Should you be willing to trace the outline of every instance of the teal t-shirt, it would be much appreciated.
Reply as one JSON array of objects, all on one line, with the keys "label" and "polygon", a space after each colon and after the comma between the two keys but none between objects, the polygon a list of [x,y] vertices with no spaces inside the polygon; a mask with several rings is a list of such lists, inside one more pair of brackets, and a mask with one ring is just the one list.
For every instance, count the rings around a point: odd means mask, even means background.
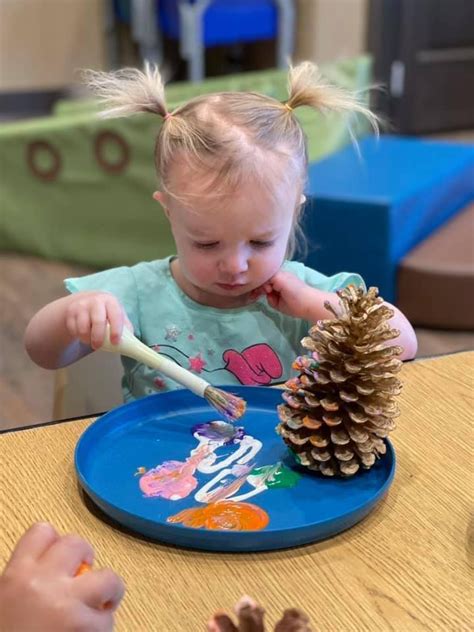
[{"label": "teal t-shirt", "polygon": [[[134,327],[134,334],[144,343],[215,385],[224,384],[268,385],[285,381],[291,377],[293,360],[302,352],[300,341],[306,335],[311,324],[281,313],[269,306],[265,297],[259,298],[256,302],[242,308],[222,309],[204,306],[192,300],[178,286],[171,273],[170,264],[173,256],[161,260],[140,263],[131,267],[121,267],[78,278],[65,279],[65,286],[71,292],[94,290],[109,291],[120,301]],[[122,384],[125,402],[156,392],[175,389],[180,386],[156,371],[125,357],[121,359],[125,370]],[[331,292],[351,284],[364,285],[358,274],[341,273],[327,277],[297,262],[286,261],[282,267],[313,287]]]}]

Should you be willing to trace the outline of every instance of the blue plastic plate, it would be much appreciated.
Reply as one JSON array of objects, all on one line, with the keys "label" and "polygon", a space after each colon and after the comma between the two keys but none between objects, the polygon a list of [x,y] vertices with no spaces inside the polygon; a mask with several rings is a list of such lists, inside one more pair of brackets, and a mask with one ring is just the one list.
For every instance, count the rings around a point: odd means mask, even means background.
[{"label": "blue plastic plate", "polygon": [[279,389],[241,386],[229,389],[246,399],[248,406],[246,415],[233,427],[224,423],[206,401],[184,390],[153,395],[116,408],[95,421],[82,435],[76,447],[75,464],[79,481],[84,490],[105,513],[123,526],[148,537],[175,545],[215,551],[258,551],[292,547],[324,539],[351,527],[365,517],[388,490],[394,476],[395,456],[391,444],[387,442],[387,454],[370,469],[347,479],[327,478],[298,467],[275,429],[278,422],[276,407],[282,401]]}]

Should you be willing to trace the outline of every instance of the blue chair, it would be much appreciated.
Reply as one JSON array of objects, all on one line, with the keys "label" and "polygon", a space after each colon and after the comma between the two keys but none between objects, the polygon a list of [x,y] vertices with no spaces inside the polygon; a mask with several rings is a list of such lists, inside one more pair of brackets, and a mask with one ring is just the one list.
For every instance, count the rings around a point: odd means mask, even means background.
[{"label": "blue chair", "polygon": [[188,78],[192,81],[200,81],[204,76],[204,60],[205,48],[220,45],[225,45],[277,38],[277,66],[285,67],[293,52],[294,12],[293,0],[159,0],[159,19],[162,32],[171,39],[179,40],[181,56],[188,62]]}]

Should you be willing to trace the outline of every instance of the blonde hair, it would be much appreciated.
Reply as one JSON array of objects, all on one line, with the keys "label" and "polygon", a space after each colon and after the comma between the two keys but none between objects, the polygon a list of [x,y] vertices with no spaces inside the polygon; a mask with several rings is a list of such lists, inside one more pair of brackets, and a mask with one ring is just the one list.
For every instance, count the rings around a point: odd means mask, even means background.
[{"label": "blonde hair", "polygon": [[[320,112],[357,113],[366,117],[374,129],[378,131],[377,118],[358,97],[343,89],[324,82],[317,66],[309,61],[290,68],[288,76],[288,99],[282,102],[268,96],[252,92],[224,92],[197,96],[169,113],[166,103],[163,80],[158,69],[146,63],[144,70],[126,69],[110,73],[87,71],[86,78],[88,85],[106,106],[102,117],[125,116],[144,112],[155,113],[164,119],[156,140],[155,163],[163,190],[172,196],[188,202],[195,195],[223,196],[231,193],[251,176],[271,191],[274,181],[298,181],[299,195],[303,192],[308,161],[306,137],[299,122],[293,113],[296,108],[306,106]],[[198,193],[183,193],[182,186],[173,186],[171,167],[178,156],[187,169],[187,181],[194,173],[193,184],[199,182],[202,188]],[[293,255],[300,206],[295,211],[294,225],[288,249]],[[268,161],[269,152],[276,157],[275,161]]]}]

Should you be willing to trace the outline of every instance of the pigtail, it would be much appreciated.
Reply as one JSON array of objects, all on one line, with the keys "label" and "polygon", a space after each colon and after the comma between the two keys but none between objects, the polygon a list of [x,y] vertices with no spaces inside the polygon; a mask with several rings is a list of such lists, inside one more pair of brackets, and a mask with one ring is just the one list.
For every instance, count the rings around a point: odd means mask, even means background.
[{"label": "pigtail", "polygon": [[164,91],[164,83],[158,67],[146,62],[143,71],[131,67],[113,72],[99,72],[90,70],[83,72],[83,77],[90,90],[98,97],[105,108],[101,113],[101,117],[106,118],[120,117],[145,112],[157,114],[166,119],[170,116],[167,110]]},{"label": "pigtail", "polygon": [[317,65],[308,60],[290,68],[288,78],[289,99],[282,105],[290,111],[302,106],[308,106],[323,112],[333,111],[337,112],[358,113],[367,118],[376,133],[378,130],[378,118],[358,97],[343,89],[332,85],[324,81]]}]

